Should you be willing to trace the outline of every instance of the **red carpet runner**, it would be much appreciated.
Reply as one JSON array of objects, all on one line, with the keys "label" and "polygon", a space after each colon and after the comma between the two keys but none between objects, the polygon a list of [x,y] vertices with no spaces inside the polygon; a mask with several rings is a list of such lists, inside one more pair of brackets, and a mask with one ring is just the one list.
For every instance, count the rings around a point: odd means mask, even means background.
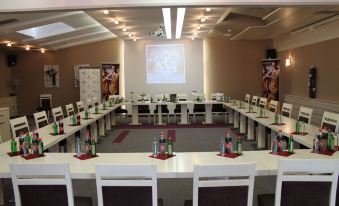
[{"label": "red carpet runner", "polygon": [[113,143],[121,143],[126,137],[129,133],[129,132],[127,129],[126,131],[122,131],[114,140]]}]

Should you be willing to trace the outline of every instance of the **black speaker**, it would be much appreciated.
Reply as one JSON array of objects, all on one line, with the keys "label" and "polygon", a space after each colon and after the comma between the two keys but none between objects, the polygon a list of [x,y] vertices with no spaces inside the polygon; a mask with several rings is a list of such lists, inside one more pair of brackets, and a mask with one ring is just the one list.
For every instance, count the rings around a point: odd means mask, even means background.
[{"label": "black speaker", "polygon": [[275,49],[267,49],[266,52],[266,58],[269,59],[276,59],[277,58],[277,54]]},{"label": "black speaker", "polygon": [[17,56],[15,55],[7,55],[7,63],[8,67],[12,67],[16,66],[17,62]]}]

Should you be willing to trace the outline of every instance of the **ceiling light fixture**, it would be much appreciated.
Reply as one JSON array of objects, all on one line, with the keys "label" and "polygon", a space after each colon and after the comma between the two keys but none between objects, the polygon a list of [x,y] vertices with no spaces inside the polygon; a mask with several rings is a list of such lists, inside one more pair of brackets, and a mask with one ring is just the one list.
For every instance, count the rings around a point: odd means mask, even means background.
[{"label": "ceiling light fixture", "polygon": [[117,18],[115,18],[114,21],[115,24],[119,24],[119,22]]},{"label": "ceiling light fixture", "polygon": [[197,36],[197,31],[194,31],[193,35],[194,33],[194,36]]},{"label": "ceiling light fixture", "polygon": [[176,31],[176,39],[180,39],[181,37],[182,30],[184,19],[186,8],[177,8],[177,16]]},{"label": "ceiling light fixture", "polygon": [[132,33],[129,33],[128,36],[131,37],[132,35]]},{"label": "ceiling light fixture", "polygon": [[136,38],[134,36],[133,41],[136,41]]},{"label": "ceiling light fixture", "polygon": [[45,53],[45,49],[41,48],[41,53]]},{"label": "ceiling light fixture", "polygon": [[28,45],[26,45],[25,50],[29,51],[30,50],[30,46]]},{"label": "ceiling light fixture", "polygon": [[200,29],[200,25],[198,25],[197,28],[198,31]]},{"label": "ceiling light fixture", "polygon": [[228,31],[229,33],[233,31],[231,29],[227,29],[227,33]]},{"label": "ceiling light fixture", "polygon": [[210,12],[211,10],[211,8],[206,8],[206,12]]},{"label": "ceiling light fixture", "polygon": [[128,30],[127,29],[126,27],[122,27],[124,28],[122,29],[124,32]]},{"label": "ceiling light fixture", "polygon": [[11,47],[12,45],[11,41],[10,43],[9,41],[7,44],[7,47]]},{"label": "ceiling light fixture", "polygon": [[196,38],[192,37],[191,40],[194,40]]},{"label": "ceiling light fixture", "polygon": [[203,17],[202,16],[200,20],[203,24],[206,20],[206,17],[204,16]]},{"label": "ceiling light fixture", "polygon": [[171,13],[170,8],[162,8],[163,17],[164,21],[165,29],[167,39],[171,39],[172,38],[171,31]]},{"label": "ceiling light fixture", "polygon": [[105,10],[102,12],[106,15],[109,14],[109,10]]}]

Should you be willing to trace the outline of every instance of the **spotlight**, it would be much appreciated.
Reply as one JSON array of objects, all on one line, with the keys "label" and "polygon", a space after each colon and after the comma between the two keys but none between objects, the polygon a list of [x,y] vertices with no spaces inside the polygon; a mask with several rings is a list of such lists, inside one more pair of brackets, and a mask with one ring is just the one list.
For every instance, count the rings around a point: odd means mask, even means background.
[{"label": "spotlight", "polygon": [[45,49],[41,48],[41,53],[45,53]]},{"label": "spotlight", "polygon": [[128,36],[131,37],[132,35],[132,33],[129,33]]},{"label": "spotlight", "polygon": [[197,28],[198,31],[200,29],[200,25],[198,25]]},{"label": "spotlight", "polygon": [[211,10],[211,8],[206,8],[206,12],[210,12]]},{"label": "spotlight", "polygon": [[102,12],[106,15],[109,14],[109,10],[105,10]]},{"label": "spotlight", "polygon": [[200,21],[203,23],[207,20],[206,19],[203,15],[203,18],[202,16]]},{"label": "spotlight", "polygon": [[192,37],[191,40],[194,40],[196,38]]},{"label": "spotlight", "polygon": [[136,41],[136,38],[134,36],[133,41]]},{"label": "spotlight", "polygon": [[29,51],[30,50],[30,46],[28,45],[26,45],[25,50]]},{"label": "spotlight", "polygon": [[124,32],[128,30],[127,29],[126,27],[122,27],[124,28],[122,29]]},{"label": "spotlight", "polygon": [[8,42],[7,45],[7,47],[11,47],[12,46],[11,42]]}]

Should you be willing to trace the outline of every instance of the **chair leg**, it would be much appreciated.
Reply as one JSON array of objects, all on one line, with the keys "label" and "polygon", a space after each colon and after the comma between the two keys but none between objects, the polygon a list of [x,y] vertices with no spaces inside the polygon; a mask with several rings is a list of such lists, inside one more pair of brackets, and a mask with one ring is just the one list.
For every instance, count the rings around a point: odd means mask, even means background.
[{"label": "chair leg", "polygon": [[169,114],[168,112],[167,117],[167,124],[169,124],[170,123]]},{"label": "chair leg", "polygon": [[148,122],[150,125],[150,114],[148,114]]},{"label": "chair leg", "polygon": [[195,113],[193,113],[193,121],[195,124],[196,120]]}]

